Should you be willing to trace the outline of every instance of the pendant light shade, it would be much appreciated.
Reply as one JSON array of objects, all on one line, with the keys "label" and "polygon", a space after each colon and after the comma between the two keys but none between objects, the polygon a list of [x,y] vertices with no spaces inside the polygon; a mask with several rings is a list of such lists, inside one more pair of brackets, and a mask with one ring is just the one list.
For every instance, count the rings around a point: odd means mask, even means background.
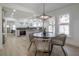
[{"label": "pendant light shade", "polygon": [[43,3],[43,14],[39,16],[36,17],[42,19],[44,20],[46,20],[52,17],[50,16],[45,14],[45,3]]}]

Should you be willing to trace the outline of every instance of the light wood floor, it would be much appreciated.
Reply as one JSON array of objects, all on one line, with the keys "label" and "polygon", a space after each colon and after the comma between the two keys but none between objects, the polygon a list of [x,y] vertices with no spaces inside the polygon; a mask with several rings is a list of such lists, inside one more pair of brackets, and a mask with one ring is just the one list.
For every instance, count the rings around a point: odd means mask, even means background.
[{"label": "light wood floor", "polygon": [[[14,36],[14,34],[8,34],[7,38],[6,39],[4,46],[3,44],[3,49],[0,50],[0,56],[34,56],[35,54],[35,47],[33,46],[31,47],[30,51],[27,50],[29,46],[30,42],[28,37],[28,33],[27,36],[23,36],[19,37]],[[67,45],[66,44],[65,49],[69,56],[79,56],[79,47],[76,47],[71,45]],[[42,53],[41,55],[43,55]],[[47,55],[46,53],[45,55]],[[40,55],[40,52],[39,53]]]}]

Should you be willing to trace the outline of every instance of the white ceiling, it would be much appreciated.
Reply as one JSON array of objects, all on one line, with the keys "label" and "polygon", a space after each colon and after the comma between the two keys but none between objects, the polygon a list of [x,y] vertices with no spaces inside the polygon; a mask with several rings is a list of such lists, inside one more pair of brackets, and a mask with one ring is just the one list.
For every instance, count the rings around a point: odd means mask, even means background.
[{"label": "white ceiling", "polygon": [[[31,17],[35,15],[39,15],[42,14],[43,10],[43,4],[41,3],[3,3],[1,4],[0,5],[1,5],[5,8],[4,9],[5,16],[10,16],[13,11],[13,9],[16,9],[16,11],[14,15],[15,18],[20,18]],[[52,12],[57,9],[65,7],[71,5],[71,3],[45,3],[45,7],[46,13],[48,12]]]},{"label": "white ceiling", "polygon": [[[17,9],[13,16],[15,18],[24,18],[28,17],[33,16],[33,14],[29,12],[22,11],[18,10]],[[13,9],[7,8],[3,8],[4,10],[4,16],[7,17],[11,17],[12,12],[13,14]]]},{"label": "white ceiling", "polygon": [[[22,6],[29,9],[30,10],[31,10],[38,14],[41,12],[43,12],[43,3],[34,3],[28,4],[30,3],[25,4],[19,3],[21,4],[16,4]],[[45,3],[45,11],[47,12],[52,11],[59,8],[69,5],[69,3]]]}]

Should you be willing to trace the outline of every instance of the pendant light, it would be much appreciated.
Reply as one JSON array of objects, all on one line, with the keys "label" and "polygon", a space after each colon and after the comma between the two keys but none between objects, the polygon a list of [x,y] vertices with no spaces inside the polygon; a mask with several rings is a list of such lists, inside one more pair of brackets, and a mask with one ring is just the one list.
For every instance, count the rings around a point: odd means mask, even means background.
[{"label": "pendant light", "polygon": [[46,15],[45,10],[45,3],[43,3],[43,14],[39,16],[36,17],[44,20],[46,20],[52,17],[48,15]]}]

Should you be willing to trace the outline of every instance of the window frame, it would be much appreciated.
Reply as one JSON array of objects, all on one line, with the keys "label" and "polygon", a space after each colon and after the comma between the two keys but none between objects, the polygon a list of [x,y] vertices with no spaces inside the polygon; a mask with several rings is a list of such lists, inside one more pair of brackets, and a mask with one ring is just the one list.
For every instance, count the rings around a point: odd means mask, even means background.
[{"label": "window frame", "polygon": [[[70,36],[70,19],[70,15],[69,14],[64,14],[64,15],[60,15],[58,19],[58,28],[59,26],[58,31],[59,35],[61,33],[60,30],[60,26],[64,26],[65,25],[69,26],[68,32],[69,34],[67,34],[64,32],[67,36]],[[64,17],[66,15],[69,15],[68,18],[69,18],[69,22],[67,23],[61,22],[63,23],[59,23],[60,21],[60,17]]]}]

